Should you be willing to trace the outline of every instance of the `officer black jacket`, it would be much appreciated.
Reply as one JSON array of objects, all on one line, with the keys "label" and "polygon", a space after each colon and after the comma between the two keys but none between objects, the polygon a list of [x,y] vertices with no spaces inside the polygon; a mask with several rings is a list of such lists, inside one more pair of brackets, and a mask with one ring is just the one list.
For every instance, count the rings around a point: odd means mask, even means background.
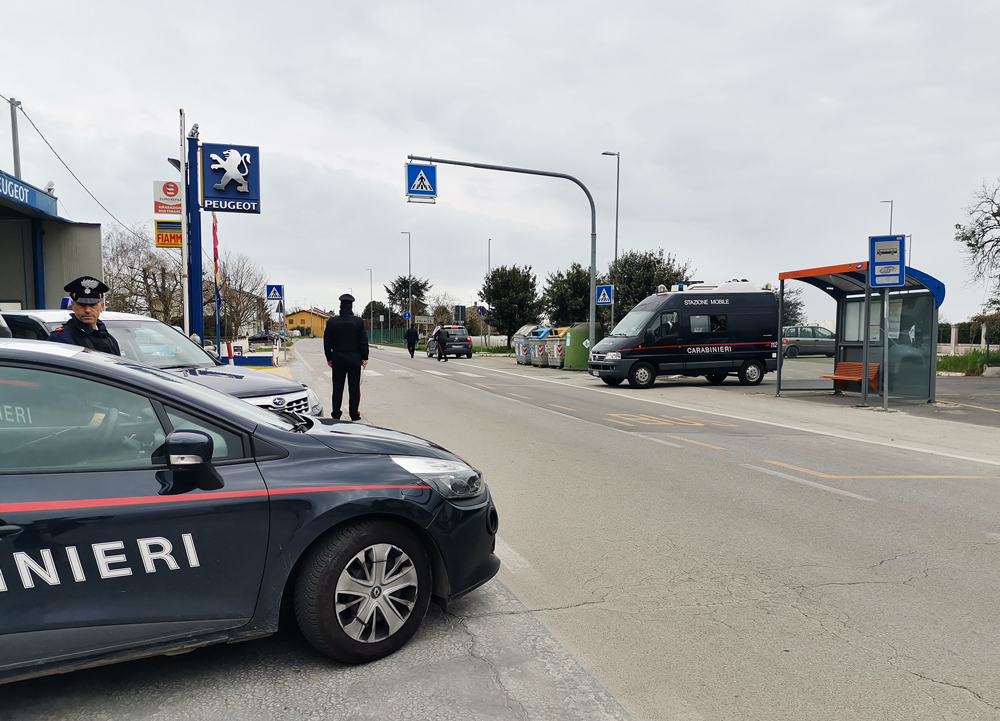
[{"label": "officer black jacket", "polygon": [[106,325],[98,319],[96,330],[78,320],[72,313],[70,317],[62,326],[51,333],[47,340],[85,347],[89,349],[120,356],[121,352],[117,341],[107,330]]},{"label": "officer black jacket", "polygon": [[408,344],[412,344],[414,345],[417,343],[419,336],[418,332],[416,328],[411,326],[405,333],[404,337]]},{"label": "officer black jacket", "polygon": [[333,317],[327,322],[324,334],[324,350],[327,360],[331,362],[334,368],[358,367],[369,358],[369,348],[368,339],[363,320],[348,310],[342,310],[339,315]]}]

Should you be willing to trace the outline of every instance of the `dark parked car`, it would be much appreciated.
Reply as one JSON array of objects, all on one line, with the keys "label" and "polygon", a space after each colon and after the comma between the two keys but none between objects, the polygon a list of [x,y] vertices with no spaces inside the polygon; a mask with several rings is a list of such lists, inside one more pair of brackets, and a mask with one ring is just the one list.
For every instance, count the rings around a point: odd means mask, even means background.
[{"label": "dark parked car", "polygon": [[[322,414],[322,404],[316,394],[304,384],[267,372],[224,364],[174,328],[152,318],[128,313],[104,312],[100,318],[119,343],[123,356],[137,362],[171,372],[269,410],[288,410],[316,415]],[[69,318],[69,310],[22,310],[2,313],[16,338],[43,340]]]},{"label": "dark parked car", "polygon": [[164,371],[72,345],[4,338],[0,342],[0,606],[0,682],[266,636],[277,632],[282,605],[288,606],[307,641],[321,653],[345,663],[369,662],[392,654],[415,634],[432,597],[444,605],[492,579],[501,565],[494,552],[499,517],[481,473],[440,446],[400,432],[290,413],[274,414]]},{"label": "dark parked car", "polygon": [[787,326],[783,330],[782,346],[785,357],[794,358],[800,355],[824,355],[828,357],[833,357],[836,351],[836,335],[824,327],[818,325]]},{"label": "dark parked car", "polygon": [[[453,355],[456,357],[464,356],[471,359],[473,355],[472,346],[472,339],[466,328],[462,326],[452,325],[447,325],[443,326],[447,331],[449,337],[445,347],[445,355]],[[432,332],[427,342],[427,357],[434,357],[437,353],[437,343]]]}]

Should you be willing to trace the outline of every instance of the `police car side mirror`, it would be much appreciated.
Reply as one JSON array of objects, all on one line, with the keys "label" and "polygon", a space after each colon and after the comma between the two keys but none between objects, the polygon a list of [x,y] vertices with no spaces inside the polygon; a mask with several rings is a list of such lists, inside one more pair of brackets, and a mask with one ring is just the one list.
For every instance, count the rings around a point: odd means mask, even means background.
[{"label": "police car side mirror", "polygon": [[218,490],[224,486],[224,481],[210,462],[214,451],[214,442],[211,436],[202,431],[190,430],[175,430],[167,436],[164,449],[168,468],[175,472],[188,472],[197,487],[202,490]]}]

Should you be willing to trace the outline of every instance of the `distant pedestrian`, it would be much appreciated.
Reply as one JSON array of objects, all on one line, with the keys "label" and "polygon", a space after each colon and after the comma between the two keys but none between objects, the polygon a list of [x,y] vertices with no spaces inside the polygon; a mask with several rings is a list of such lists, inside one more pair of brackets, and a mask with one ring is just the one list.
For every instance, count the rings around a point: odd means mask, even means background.
[{"label": "distant pedestrian", "polygon": [[447,356],[445,352],[447,343],[449,336],[447,329],[442,326],[440,326],[435,334],[435,338],[437,346],[438,358],[439,363],[442,360],[447,363]]},{"label": "distant pedestrian", "polygon": [[345,379],[349,390],[349,414],[352,421],[358,421],[361,417],[359,412],[361,375],[363,367],[367,366],[369,355],[369,346],[364,321],[353,314],[352,307],[355,300],[351,294],[343,294],[339,299],[341,303],[340,314],[328,320],[324,334],[324,350],[328,363],[332,370],[333,385],[331,417],[340,420]]},{"label": "distant pedestrian", "polygon": [[419,337],[417,329],[411,325],[407,330],[404,336],[409,353],[412,359],[414,357],[416,345]]}]

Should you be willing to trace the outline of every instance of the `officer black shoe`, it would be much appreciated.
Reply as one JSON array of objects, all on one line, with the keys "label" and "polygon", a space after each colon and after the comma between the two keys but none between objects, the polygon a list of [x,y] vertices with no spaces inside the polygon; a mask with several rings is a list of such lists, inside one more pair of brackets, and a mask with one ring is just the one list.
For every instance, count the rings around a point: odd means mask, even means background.
[{"label": "officer black shoe", "polygon": [[361,420],[361,416],[359,415],[355,416],[352,416],[351,419],[352,421],[356,422]]}]

